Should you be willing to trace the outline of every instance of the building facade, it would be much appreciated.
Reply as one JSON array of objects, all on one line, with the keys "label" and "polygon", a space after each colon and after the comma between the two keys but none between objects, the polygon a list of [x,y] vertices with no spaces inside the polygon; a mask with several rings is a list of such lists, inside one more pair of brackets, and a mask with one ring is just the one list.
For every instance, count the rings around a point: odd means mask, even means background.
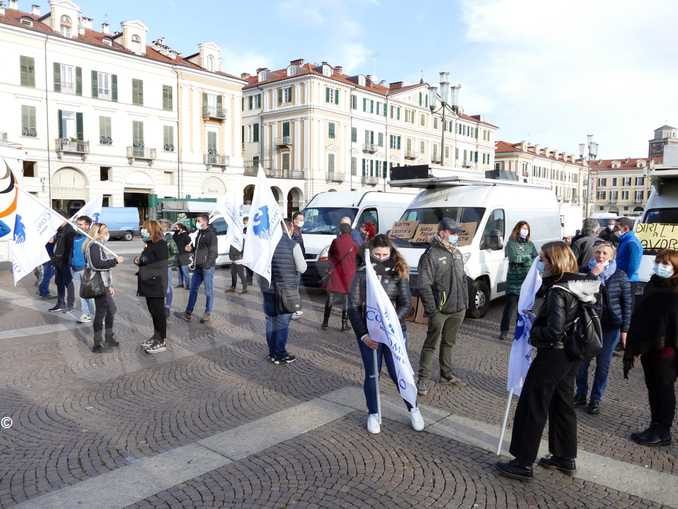
[{"label": "building facade", "polygon": [[[388,190],[388,169],[393,166],[408,164],[429,164],[477,170],[480,176],[494,165],[494,143],[496,126],[462,112],[447,113],[444,126],[439,113],[432,113],[429,107],[428,85],[423,82],[412,84],[378,82],[368,75],[347,76],[341,66],[309,64],[299,59],[291,61],[286,68],[275,70],[260,67],[254,75],[240,75],[247,81],[242,98],[242,133],[246,186],[244,192],[246,201],[251,191],[250,184],[260,163],[273,180],[273,190],[283,209],[289,214],[318,192],[333,190]],[[441,158],[442,129],[445,133],[444,151]]]},{"label": "building facade", "polygon": [[650,158],[627,158],[621,159],[595,160],[590,162],[592,184],[593,212],[608,212],[620,215],[637,215],[643,212],[651,189],[651,182],[648,174],[651,167]]},{"label": "building facade", "polygon": [[662,164],[664,157],[664,151],[666,146],[670,144],[673,145],[678,145],[678,129],[668,125],[664,125],[654,130],[654,138],[648,141],[648,158],[654,160],[655,163]]},{"label": "building facade", "polygon": [[92,19],[83,16],[78,5],[69,0],[51,0],[49,12],[43,15],[36,5],[28,12],[20,10],[16,1],[0,9],[0,65],[4,72],[0,84],[0,136],[21,146],[23,152],[22,185],[42,200],[67,213],[77,210],[86,200],[100,193],[104,196],[104,206],[137,206],[143,218],[155,198],[215,197],[229,188],[239,186],[243,171],[240,137],[242,80],[221,72],[221,52],[214,43],[200,43],[198,53],[183,57],[159,40],[147,42],[147,25],[137,20],[122,22],[120,32],[112,33],[107,24],[94,31]]}]

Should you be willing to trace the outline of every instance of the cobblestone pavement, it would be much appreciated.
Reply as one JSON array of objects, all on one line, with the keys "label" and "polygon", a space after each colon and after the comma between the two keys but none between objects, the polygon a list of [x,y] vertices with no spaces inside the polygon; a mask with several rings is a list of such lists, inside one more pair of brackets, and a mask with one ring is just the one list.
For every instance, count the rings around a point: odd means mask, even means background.
[{"label": "cobblestone pavement", "polygon": [[[247,295],[223,294],[229,271],[217,270],[217,301],[211,324],[185,323],[173,315],[169,324],[169,351],[150,357],[138,345],[153,333],[144,302],[135,296],[134,269],[127,263],[115,270],[118,311],[115,326],[121,349],[101,355],[90,354],[91,326],[74,323],[79,313],[54,315],[45,312],[51,302],[35,298],[31,277],[14,289],[8,271],[0,271],[0,415],[13,418],[12,428],[0,430],[0,506],[6,507],[58,490],[252,422],[340,389],[362,385],[362,368],[353,335],[339,332],[339,314],[332,316],[330,331],[319,331],[322,295],[314,291],[304,295],[304,316],[291,324],[289,348],[299,359],[290,366],[272,366],[267,360],[259,289],[253,288]],[[138,507],[246,506],[259,507],[555,507],[654,507],[652,502],[589,481],[538,470],[535,482],[525,485],[498,478],[492,467],[497,457],[484,450],[428,432],[416,433],[401,422],[386,420],[381,435],[368,435],[364,429],[364,413],[352,410],[346,415],[292,438],[178,484],[137,502]],[[466,320],[456,349],[457,374],[469,382],[466,388],[435,387],[420,404],[493,425],[500,425],[506,399],[505,384],[509,344],[497,341],[500,302],[481,320]],[[678,475],[677,446],[658,449],[641,448],[628,441],[628,434],[645,426],[649,417],[641,369],[633,370],[629,381],[622,380],[620,359],[616,357],[601,415],[595,417],[579,412],[580,449],[665,474]],[[414,370],[426,329],[420,325],[409,326],[409,347]],[[182,311],[187,299],[186,290],[175,290],[174,311]],[[394,385],[384,380],[381,392],[395,394]],[[200,296],[195,314],[205,302]]]}]

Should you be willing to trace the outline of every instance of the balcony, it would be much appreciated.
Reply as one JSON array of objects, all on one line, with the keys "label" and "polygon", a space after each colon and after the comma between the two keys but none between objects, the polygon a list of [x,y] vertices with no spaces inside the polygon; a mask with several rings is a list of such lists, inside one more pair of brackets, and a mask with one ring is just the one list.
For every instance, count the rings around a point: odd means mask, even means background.
[{"label": "balcony", "polygon": [[345,176],[344,172],[336,171],[337,170],[333,171],[329,171],[327,177],[327,182],[331,182],[340,183],[344,182],[345,178]]},{"label": "balcony", "polygon": [[208,106],[203,107],[202,114],[203,119],[224,120],[226,116],[225,110],[216,106]]},{"label": "balcony", "polygon": [[407,149],[405,152],[405,159],[412,160],[416,160],[417,156],[415,151],[410,149]]},{"label": "balcony", "polygon": [[438,156],[433,156],[431,160],[431,164],[442,164],[442,161],[440,157]]},{"label": "balcony", "polygon": [[272,178],[289,179],[304,180],[304,170],[297,170],[276,168],[264,167],[267,177]]},{"label": "balcony", "polygon": [[27,137],[36,137],[37,133],[36,128],[30,127],[26,127],[22,128],[22,136]]},{"label": "balcony", "polygon": [[156,158],[156,148],[149,148],[144,145],[134,145],[127,147],[127,157],[130,165],[135,160],[148,161],[149,167]]},{"label": "balcony", "polygon": [[374,185],[378,184],[378,180],[379,180],[377,176],[373,176],[365,175],[366,176],[362,176],[362,184],[367,185]]},{"label": "balcony", "polygon": [[230,158],[229,156],[217,154],[218,153],[208,153],[204,155],[204,164],[209,167],[224,167],[228,166]]},{"label": "balcony", "polygon": [[89,151],[89,143],[90,142],[71,138],[57,138],[55,142],[58,157],[61,158],[63,154],[71,154],[80,155],[84,161]]},{"label": "balcony", "polygon": [[291,136],[280,136],[282,137],[277,137],[275,140],[275,145],[280,148],[288,147],[292,145],[292,140]]},{"label": "balcony", "polygon": [[251,161],[246,161],[244,164],[244,173],[243,171],[244,176],[249,176],[256,177],[257,175],[259,165],[258,161],[255,165],[255,163]]},{"label": "balcony", "polygon": [[363,152],[370,153],[376,153],[377,149],[376,145],[372,143],[365,143],[363,146]]}]

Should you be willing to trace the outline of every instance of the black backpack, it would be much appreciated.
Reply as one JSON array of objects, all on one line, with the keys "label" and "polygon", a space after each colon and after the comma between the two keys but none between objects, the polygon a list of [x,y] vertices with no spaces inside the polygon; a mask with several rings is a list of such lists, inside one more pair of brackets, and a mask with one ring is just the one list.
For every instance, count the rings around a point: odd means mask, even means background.
[{"label": "black backpack", "polygon": [[[602,328],[600,317],[596,308],[597,306],[595,302],[583,302],[578,300],[577,315],[571,325],[569,326],[564,339],[564,350],[568,357],[573,360],[590,360],[597,355],[602,349],[603,345],[602,341],[603,337]],[[561,286],[553,286],[563,290],[574,295],[570,290]]]}]

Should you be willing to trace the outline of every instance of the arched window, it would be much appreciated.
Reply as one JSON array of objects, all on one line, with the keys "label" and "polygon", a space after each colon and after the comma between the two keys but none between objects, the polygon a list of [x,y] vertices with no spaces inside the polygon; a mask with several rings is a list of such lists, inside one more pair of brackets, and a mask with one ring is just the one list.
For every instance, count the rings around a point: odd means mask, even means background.
[{"label": "arched window", "polygon": [[66,37],[71,37],[72,29],[72,22],[70,17],[66,15],[62,15],[60,21],[60,30],[62,35]]},{"label": "arched window", "polygon": [[206,61],[206,66],[207,70],[211,72],[214,71],[214,56],[212,55],[208,55]]},{"label": "arched window", "polygon": [[141,43],[141,39],[139,35],[137,34],[133,34],[131,40],[134,43]]}]

